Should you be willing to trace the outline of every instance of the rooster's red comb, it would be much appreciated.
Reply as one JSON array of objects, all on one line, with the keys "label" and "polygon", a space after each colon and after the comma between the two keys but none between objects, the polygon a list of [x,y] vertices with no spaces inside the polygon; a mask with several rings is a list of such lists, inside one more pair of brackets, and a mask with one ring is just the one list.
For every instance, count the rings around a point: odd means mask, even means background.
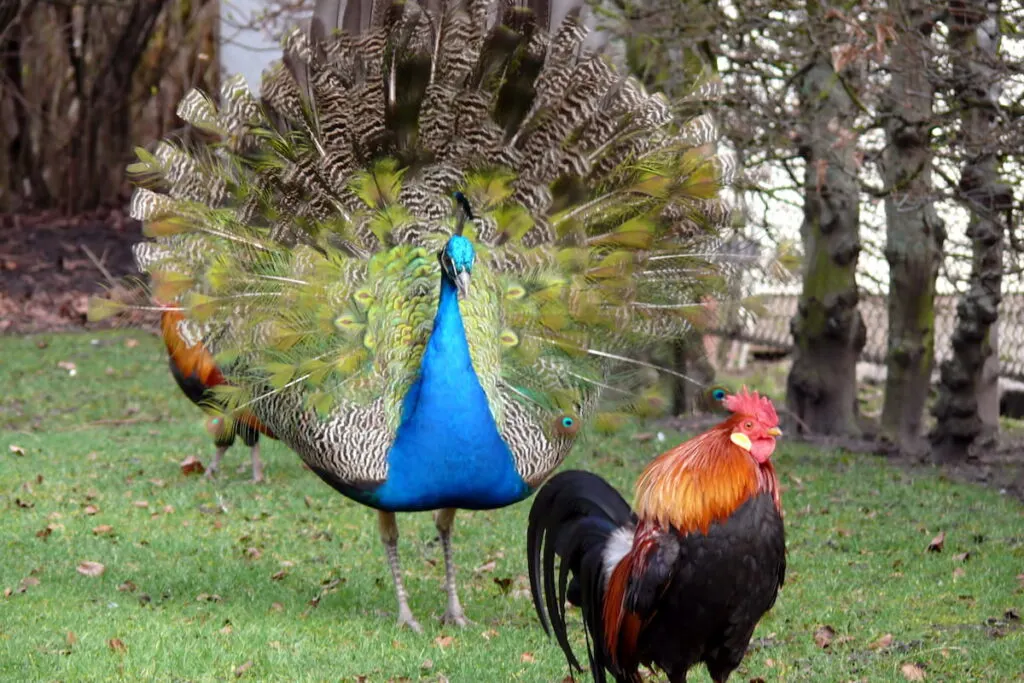
[{"label": "rooster's red comb", "polygon": [[738,413],[752,416],[768,427],[774,427],[778,425],[778,418],[775,408],[769,398],[760,396],[757,391],[749,392],[744,385],[740,392],[726,396],[723,400],[723,406],[732,413]]}]

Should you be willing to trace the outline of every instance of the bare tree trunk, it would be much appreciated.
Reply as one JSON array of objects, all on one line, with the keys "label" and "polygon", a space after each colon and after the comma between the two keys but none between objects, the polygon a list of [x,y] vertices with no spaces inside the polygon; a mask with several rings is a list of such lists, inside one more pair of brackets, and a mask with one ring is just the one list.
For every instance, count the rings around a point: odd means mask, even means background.
[{"label": "bare tree trunk", "polygon": [[855,134],[851,131],[856,109],[842,76],[835,71],[827,54],[818,51],[798,77],[802,121],[799,144],[805,164],[804,197],[804,219],[801,230],[805,252],[803,290],[797,312],[790,325],[794,340],[793,364],[787,380],[787,407],[799,418],[797,428],[821,434],[859,434],[856,399],[856,363],[866,340],[866,329],[858,309],[858,291],[855,276],[859,252],[859,188],[857,178]]},{"label": "bare tree trunk", "polygon": [[[0,176],[0,180],[13,197],[22,197],[27,204],[49,201],[49,192],[32,149],[29,111],[23,85],[22,40],[25,23],[24,19],[33,10],[36,0],[9,0],[0,4],[0,55],[3,61],[3,73],[0,77],[8,89],[5,95],[10,110],[13,132],[6,151],[7,165],[6,178]],[[0,112],[4,102],[0,99]],[[12,207],[19,206],[16,200]]]},{"label": "bare tree trunk", "polygon": [[884,111],[887,143],[884,159],[887,231],[886,257],[890,268],[890,286],[888,300],[888,343],[885,397],[881,421],[882,431],[906,453],[922,453],[927,447],[921,433],[922,418],[929,391],[934,361],[936,280],[946,234],[944,224],[935,211],[933,199],[930,129],[933,124],[933,98],[930,2],[926,0],[891,0],[890,7],[896,16],[898,37],[890,53],[891,76]]},{"label": "bare tree trunk", "polygon": [[942,364],[939,399],[932,410],[938,422],[930,435],[935,459],[941,461],[954,461],[969,458],[994,442],[998,429],[998,362],[996,334],[1003,270],[1003,242],[1012,205],[1012,190],[1001,181],[997,154],[998,141],[993,133],[998,121],[998,98],[1001,90],[1000,75],[995,69],[999,60],[1000,4],[998,0],[962,0],[950,6],[949,40],[954,58],[955,95],[961,114],[960,140],[964,159],[958,191],[970,214],[968,233],[973,245],[972,268],[967,290],[958,304],[957,325],[952,338],[953,356]]}]

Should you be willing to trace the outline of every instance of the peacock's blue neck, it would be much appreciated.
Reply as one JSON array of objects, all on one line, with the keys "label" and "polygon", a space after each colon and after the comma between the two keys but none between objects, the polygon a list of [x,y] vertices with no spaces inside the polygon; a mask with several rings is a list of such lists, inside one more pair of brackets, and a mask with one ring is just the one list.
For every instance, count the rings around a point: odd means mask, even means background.
[{"label": "peacock's blue neck", "polygon": [[404,400],[402,419],[388,457],[389,471],[387,481],[371,493],[370,505],[392,511],[411,511],[453,507],[473,509],[492,509],[513,503],[526,497],[530,491],[515,469],[512,454],[499,433],[486,396],[474,369],[459,305],[457,287],[443,275],[440,296],[432,331],[422,358],[419,377],[411,386]]}]

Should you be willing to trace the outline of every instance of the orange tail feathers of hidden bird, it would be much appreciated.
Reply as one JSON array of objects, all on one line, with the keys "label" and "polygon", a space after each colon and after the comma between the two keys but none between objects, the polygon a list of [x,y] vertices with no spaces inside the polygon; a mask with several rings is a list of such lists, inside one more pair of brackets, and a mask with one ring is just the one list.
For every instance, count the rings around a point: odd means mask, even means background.
[{"label": "orange tail feathers of hidden bird", "polygon": [[[580,669],[567,639],[563,605],[566,600],[581,607],[588,634],[588,649],[594,681],[602,683],[609,671],[617,681],[639,681],[639,666],[655,666],[666,672],[672,682],[685,680],[686,670],[703,661],[715,682],[724,682],[740,663],[756,623],[773,604],[785,574],[785,546],[779,485],[771,457],[780,433],[776,411],[770,400],[745,389],[722,400],[731,415],[717,426],[657,456],[637,479],[634,509],[601,477],[580,471],[563,472],[550,480],[538,493],[531,509],[527,540],[531,587],[539,618],[546,631],[553,631],[571,666]],[[572,582],[555,581],[555,555],[561,558],[560,576],[572,575]]]},{"label": "orange tail feathers of hidden bird", "polygon": [[[228,382],[216,364],[212,355],[201,343],[189,344],[182,335],[179,325],[186,319],[180,310],[168,308],[161,313],[161,336],[168,351],[172,373],[181,389],[195,404],[205,408],[215,408],[215,402],[208,390]],[[232,417],[236,430],[238,425],[243,425],[270,438],[277,438],[251,411],[243,410]]]}]

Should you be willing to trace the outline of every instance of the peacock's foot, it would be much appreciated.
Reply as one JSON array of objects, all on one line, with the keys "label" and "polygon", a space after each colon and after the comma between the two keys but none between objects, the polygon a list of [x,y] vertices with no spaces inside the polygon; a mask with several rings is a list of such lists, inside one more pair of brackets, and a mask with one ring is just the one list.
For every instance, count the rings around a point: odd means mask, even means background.
[{"label": "peacock's foot", "polygon": [[260,472],[253,475],[251,480],[253,484],[257,484],[264,483],[266,480],[262,472]]},{"label": "peacock's foot", "polygon": [[417,622],[408,608],[400,610],[397,622],[397,626],[400,628],[406,627],[418,634],[423,634],[423,627]]},{"label": "peacock's foot", "polygon": [[206,469],[204,476],[205,479],[210,480],[214,479],[218,471],[218,467],[211,466]]},{"label": "peacock's foot", "polygon": [[444,613],[441,618],[441,625],[451,625],[463,628],[467,627],[473,624],[473,622],[467,618],[461,608],[453,610],[450,606]]}]

